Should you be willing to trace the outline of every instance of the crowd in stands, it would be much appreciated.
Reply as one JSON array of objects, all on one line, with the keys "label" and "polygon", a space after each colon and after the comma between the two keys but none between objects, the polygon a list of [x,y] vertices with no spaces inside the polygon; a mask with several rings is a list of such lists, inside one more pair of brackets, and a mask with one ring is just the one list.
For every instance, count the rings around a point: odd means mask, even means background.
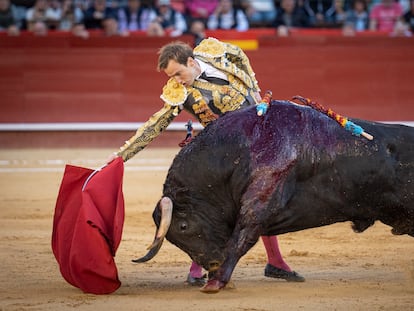
[{"label": "crowd in stands", "polygon": [[175,37],[184,34],[193,34],[197,43],[205,37],[205,30],[232,29],[242,32],[254,27],[275,27],[279,36],[288,36],[291,30],[297,28],[341,28],[344,35],[352,35],[361,31],[378,31],[400,36],[410,36],[414,30],[414,0],[216,0],[0,0],[0,32],[5,32],[11,36],[18,36],[22,30],[41,36],[51,31],[68,31],[79,37],[88,38],[90,31],[99,30],[107,36],[127,36],[136,31],[144,32],[149,36],[168,36]]}]

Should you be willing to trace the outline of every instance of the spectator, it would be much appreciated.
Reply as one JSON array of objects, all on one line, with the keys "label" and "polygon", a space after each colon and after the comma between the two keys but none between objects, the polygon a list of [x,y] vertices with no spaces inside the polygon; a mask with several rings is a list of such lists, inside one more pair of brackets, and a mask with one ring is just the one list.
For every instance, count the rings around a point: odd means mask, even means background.
[{"label": "spectator", "polygon": [[170,4],[170,0],[158,0],[156,9],[157,15],[156,19],[150,24],[148,31],[148,35],[155,35],[162,36],[166,34],[170,35],[172,37],[176,37],[181,35],[187,30],[187,26],[186,21],[182,14],[172,8]]},{"label": "spectator", "polygon": [[93,0],[74,0],[74,3],[76,7],[78,7],[84,12],[90,7],[93,5]]},{"label": "spectator", "polygon": [[147,31],[150,24],[157,16],[155,11],[152,7],[143,5],[140,0],[128,0],[127,5],[128,6],[122,7],[118,10],[118,17],[119,31],[121,35],[129,35],[129,31],[136,31],[138,30]]},{"label": "spectator", "polygon": [[100,29],[104,31],[105,35],[109,36],[118,34],[118,29],[117,31],[118,25],[116,15],[116,11],[112,8],[106,6],[106,0],[94,0],[92,5],[85,11],[84,17],[84,21],[86,29]]},{"label": "spectator", "polygon": [[301,28],[309,27],[310,24],[309,19],[302,6],[301,8],[297,3],[296,0],[281,0],[280,7],[277,12],[277,16],[274,22],[274,26],[277,28],[279,36],[286,36],[289,34],[289,30],[296,27]]},{"label": "spectator", "polygon": [[73,35],[84,38],[88,38],[89,34],[85,28],[83,21],[84,17],[83,12],[79,6],[75,6],[73,0],[64,0],[62,4],[62,17],[59,26],[59,30],[67,31],[71,31]]},{"label": "spectator", "polygon": [[26,15],[27,26],[28,30],[33,32],[37,35],[45,35],[50,26],[51,29],[55,29],[61,18],[61,10],[56,7],[49,7],[47,0],[36,0],[36,1],[33,7],[27,10]]},{"label": "spectator", "polygon": [[49,29],[58,29],[61,21],[62,15],[62,5],[60,0],[48,0],[48,4],[50,12],[49,18],[47,22],[48,28]]},{"label": "spectator", "polygon": [[391,33],[393,32],[398,20],[401,18],[403,13],[401,5],[393,0],[382,0],[381,2],[373,6],[370,15],[370,30],[375,31],[381,31]]},{"label": "spectator", "polygon": [[17,24],[20,30],[25,30],[27,29],[26,16],[27,10],[33,6],[35,2],[34,0],[10,0],[13,11],[14,12]]},{"label": "spectator", "polygon": [[408,0],[398,0],[398,1],[402,7],[404,13],[410,10],[410,2],[412,1]]},{"label": "spectator", "polygon": [[[247,12],[250,8],[251,10],[251,0],[232,0],[233,6],[233,7],[241,9],[246,15],[247,17]],[[268,0],[263,0],[266,1]]]},{"label": "spectator", "polygon": [[402,18],[401,18],[399,19],[398,19],[391,34],[393,36],[402,36],[411,37],[412,35],[408,25],[407,24],[403,22]]},{"label": "spectator", "polygon": [[194,46],[197,46],[202,40],[206,38],[205,29],[205,25],[203,21],[201,20],[193,20],[190,26],[190,29],[189,34],[193,35],[194,39]]},{"label": "spectator", "polygon": [[38,36],[46,36],[48,33],[48,29],[45,23],[40,21],[38,21],[31,25],[30,31],[35,35]]},{"label": "spectator", "polygon": [[174,10],[180,12],[184,17],[186,13],[185,2],[184,0],[171,0],[171,6]]},{"label": "spectator", "polygon": [[304,8],[310,19],[310,23],[312,26],[319,27],[326,27],[327,22],[326,18],[326,14],[328,10],[334,8],[334,1],[336,0],[304,0]]},{"label": "spectator", "polygon": [[345,23],[346,27],[350,27],[349,31],[353,29],[356,33],[357,32],[365,31],[369,29],[369,14],[367,5],[366,0],[355,0],[352,8],[346,11],[345,19]]},{"label": "spectator", "polygon": [[414,0],[410,0],[410,9],[403,15],[402,20],[408,27],[413,34],[414,30]]},{"label": "spectator", "polygon": [[346,14],[344,6],[344,1],[342,0],[334,0],[334,6],[330,7],[326,12],[325,15],[326,26],[328,27],[339,28],[343,26],[345,20]]},{"label": "spectator", "polygon": [[276,17],[276,12],[277,14],[275,3],[273,0],[245,0],[241,3],[245,10],[245,13],[248,19],[250,26],[255,27],[264,27],[271,26],[274,21]]},{"label": "spectator", "polygon": [[10,0],[0,0],[0,32],[6,31],[10,36],[18,36],[20,33],[20,29],[18,24],[18,20],[17,13],[14,7],[10,2]]},{"label": "spectator", "polygon": [[249,29],[249,25],[248,20],[246,16],[242,10],[234,8],[231,0],[220,0],[218,5],[216,9],[213,14],[209,18],[207,24],[208,29],[214,30],[219,29],[234,29],[238,31],[245,31]]},{"label": "spectator", "polygon": [[106,6],[115,10],[116,11],[121,7],[125,7],[127,4],[127,0],[106,0]]},{"label": "spectator", "polygon": [[219,1],[220,0],[184,0],[186,11],[187,16],[188,20],[187,21],[188,25],[191,25],[191,23],[194,19],[199,20],[201,20],[206,24],[210,15],[212,15],[218,5]]}]

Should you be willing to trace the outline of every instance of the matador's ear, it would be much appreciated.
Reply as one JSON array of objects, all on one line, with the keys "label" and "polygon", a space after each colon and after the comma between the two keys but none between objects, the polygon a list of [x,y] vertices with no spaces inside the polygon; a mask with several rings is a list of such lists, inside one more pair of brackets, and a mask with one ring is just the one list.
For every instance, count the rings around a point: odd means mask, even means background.
[{"label": "matador's ear", "polygon": [[187,67],[191,67],[197,64],[196,63],[196,62],[194,58],[190,56],[189,58],[188,56],[187,63]]}]

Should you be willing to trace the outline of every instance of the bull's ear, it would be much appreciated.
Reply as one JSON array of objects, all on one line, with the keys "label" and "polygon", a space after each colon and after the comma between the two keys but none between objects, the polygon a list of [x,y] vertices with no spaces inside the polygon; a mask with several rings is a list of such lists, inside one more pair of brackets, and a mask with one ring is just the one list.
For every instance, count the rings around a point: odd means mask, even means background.
[{"label": "bull's ear", "polygon": [[178,209],[183,204],[179,204],[182,202],[189,202],[192,200],[189,201],[190,191],[187,187],[182,187],[176,190],[178,191],[175,194],[175,201]]},{"label": "bull's ear", "polygon": [[173,202],[184,202],[188,198],[189,192],[189,188],[185,187],[180,187],[178,188],[174,188],[174,193],[166,193],[165,195],[171,198]]},{"label": "bull's ear", "polygon": [[176,213],[178,217],[182,217],[183,218],[187,217],[187,213],[183,211],[177,211],[177,213]]},{"label": "bull's ear", "polygon": [[185,194],[189,192],[189,191],[188,187],[180,187],[176,189],[176,194]]},{"label": "bull's ear", "polygon": [[184,187],[174,187],[174,190],[164,191],[164,195],[170,198],[174,201],[176,198],[186,194],[189,192],[189,189],[190,188],[182,186]]}]

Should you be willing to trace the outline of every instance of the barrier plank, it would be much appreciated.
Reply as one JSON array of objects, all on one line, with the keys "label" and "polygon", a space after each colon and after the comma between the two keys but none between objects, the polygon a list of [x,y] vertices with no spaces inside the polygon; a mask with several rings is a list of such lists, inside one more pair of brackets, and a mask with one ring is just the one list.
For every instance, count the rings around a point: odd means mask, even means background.
[{"label": "barrier plank", "polygon": [[[70,37],[45,37],[34,43],[38,38],[27,36],[13,38],[0,35],[0,97],[0,123],[59,122],[143,122],[163,105],[159,97],[167,76],[156,71],[157,49],[172,38],[158,38],[132,37],[128,39],[99,37],[86,40]],[[259,44],[259,49],[246,51],[254,68],[262,90],[272,89],[274,98],[289,99],[295,95],[301,95],[315,99],[344,115],[372,120],[403,121],[414,120],[414,91],[411,78],[414,74],[414,59],[412,55],[414,44],[413,38],[391,38],[387,36],[376,36],[347,38],[331,34],[295,35],[288,38],[280,38],[264,33],[260,34],[250,34]],[[177,117],[177,121],[186,121],[191,116],[184,114]]]}]

